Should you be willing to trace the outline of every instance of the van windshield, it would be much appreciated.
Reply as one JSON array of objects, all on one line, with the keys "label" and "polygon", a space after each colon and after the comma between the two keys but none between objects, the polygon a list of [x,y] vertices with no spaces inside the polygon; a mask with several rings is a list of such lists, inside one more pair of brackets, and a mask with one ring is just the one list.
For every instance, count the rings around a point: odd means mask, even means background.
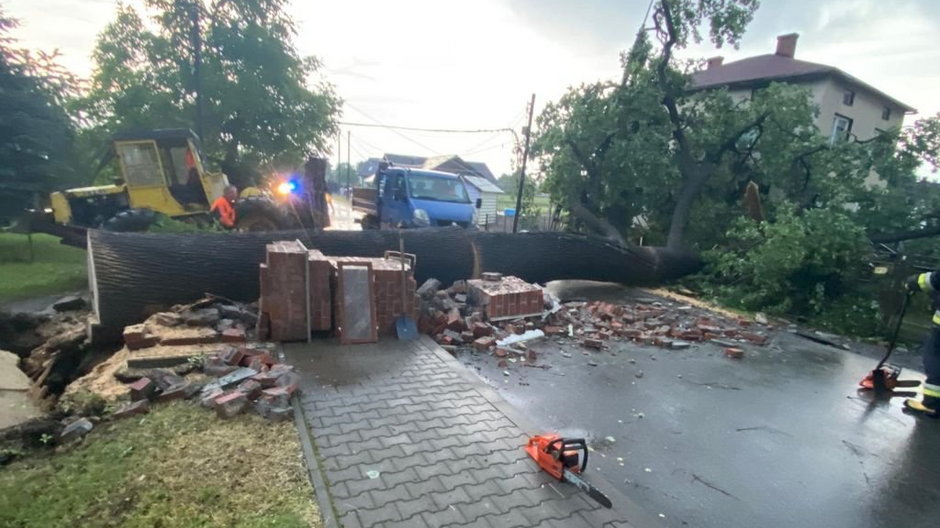
[{"label": "van windshield", "polygon": [[410,193],[411,197],[417,199],[461,203],[469,203],[470,201],[465,187],[461,179],[456,177],[450,178],[416,173],[412,172],[408,177]]}]

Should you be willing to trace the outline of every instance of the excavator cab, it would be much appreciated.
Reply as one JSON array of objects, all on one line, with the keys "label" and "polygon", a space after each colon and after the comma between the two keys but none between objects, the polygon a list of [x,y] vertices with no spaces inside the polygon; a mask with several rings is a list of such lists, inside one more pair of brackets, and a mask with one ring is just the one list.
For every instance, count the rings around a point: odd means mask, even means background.
[{"label": "excavator cab", "polygon": [[130,208],[145,208],[173,217],[206,212],[211,202],[221,196],[228,181],[224,174],[206,172],[200,154],[198,137],[189,130],[179,129],[149,131],[143,134],[121,134],[112,139],[112,151],[119,164],[121,177],[126,187]]},{"label": "excavator cab", "polygon": [[199,138],[189,129],[158,129],[114,134],[100,167],[115,163],[119,176],[113,185],[71,189],[53,193],[50,198],[54,220],[57,224],[120,230],[144,230],[155,212],[177,218],[207,213],[212,202],[223,193],[229,181],[224,174],[206,172],[202,159]]}]

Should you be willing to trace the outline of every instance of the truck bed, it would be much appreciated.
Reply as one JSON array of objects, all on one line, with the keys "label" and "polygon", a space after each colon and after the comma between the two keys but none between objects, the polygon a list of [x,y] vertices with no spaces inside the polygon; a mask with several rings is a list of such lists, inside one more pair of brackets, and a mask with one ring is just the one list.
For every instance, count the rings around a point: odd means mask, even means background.
[{"label": "truck bed", "polygon": [[377,193],[376,189],[370,188],[352,188],[352,207],[354,211],[356,211],[377,216],[376,199],[377,201]]}]

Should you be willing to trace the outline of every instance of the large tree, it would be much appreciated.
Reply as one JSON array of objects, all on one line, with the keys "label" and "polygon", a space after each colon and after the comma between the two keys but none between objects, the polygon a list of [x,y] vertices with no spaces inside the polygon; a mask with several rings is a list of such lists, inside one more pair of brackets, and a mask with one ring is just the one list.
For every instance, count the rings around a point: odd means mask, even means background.
[{"label": "large tree", "polygon": [[56,63],[56,54],[32,52],[16,47],[16,42],[7,35],[18,22],[4,16],[0,10],[0,216],[15,216],[24,209],[33,205],[30,200],[38,194],[44,193],[67,181],[72,174],[71,153],[72,125],[62,105],[74,88],[74,79]]},{"label": "large tree", "polygon": [[97,142],[119,129],[185,127],[201,130],[207,154],[240,183],[257,170],[298,165],[309,153],[326,151],[327,138],[335,132],[335,122],[340,102],[331,85],[318,79],[319,64],[316,58],[300,56],[293,43],[296,32],[293,21],[285,11],[286,0],[147,0],[145,12],[120,4],[115,20],[100,34],[94,54],[95,68],[89,93],[79,105],[79,112]]},{"label": "large tree", "polygon": [[[807,92],[793,86],[771,85],[743,100],[723,90],[692,91],[690,72],[702,63],[678,61],[673,54],[691,41],[703,41],[705,33],[715,46],[736,45],[758,5],[755,0],[660,0],[653,6],[651,27],[639,33],[631,50],[623,56],[621,80],[579,86],[546,107],[539,117],[534,152],[547,178],[546,187],[582,226],[622,243],[643,233],[646,241],[664,242],[673,247],[707,248],[719,241],[733,216],[741,216],[740,197],[752,181],[765,201],[791,204],[799,209],[849,206],[859,213],[854,216],[868,231],[914,225],[938,209],[911,204],[914,167],[923,160],[935,161],[938,134],[936,118],[925,120],[910,131],[890,131],[864,143],[851,138],[833,144],[813,126],[814,108]],[[880,175],[881,185],[864,184],[873,173]]]}]

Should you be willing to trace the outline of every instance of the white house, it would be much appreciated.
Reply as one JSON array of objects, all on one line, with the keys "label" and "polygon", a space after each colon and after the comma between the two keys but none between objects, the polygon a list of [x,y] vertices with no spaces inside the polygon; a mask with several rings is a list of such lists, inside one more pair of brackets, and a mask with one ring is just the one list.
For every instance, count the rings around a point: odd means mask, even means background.
[{"label": "white house", "polygon": [[855,77],[833,66],[799,60],[795,58],[798,34],[789,34],[778,36],[776,52],[725,63],[722,57],[709,58],[706,69],[693,74],[693,91],[725,87],[734,98],[739,99],[748,98],[753,90],[766,86],[771,82],[782,82],[805,86],[811,91],[813,100],[820,112],[815,117],[815,124],[823,134],[830,136],[832,141],[849,136],[862,140],[867,140],[887,129],[901,126],[905,114],[917,113],[913,108]]},{"label": "white house", "polygon": [[493,223],[496,218],[498,195],[504,194],[502,190],[484,177],[476,176],[464,175],[463,178],[467,184],[467,190],[473,203],[479,198],[482,202],[481,208],[478,211],[478,215],[477,225],[484,226],[487,222]]}]

